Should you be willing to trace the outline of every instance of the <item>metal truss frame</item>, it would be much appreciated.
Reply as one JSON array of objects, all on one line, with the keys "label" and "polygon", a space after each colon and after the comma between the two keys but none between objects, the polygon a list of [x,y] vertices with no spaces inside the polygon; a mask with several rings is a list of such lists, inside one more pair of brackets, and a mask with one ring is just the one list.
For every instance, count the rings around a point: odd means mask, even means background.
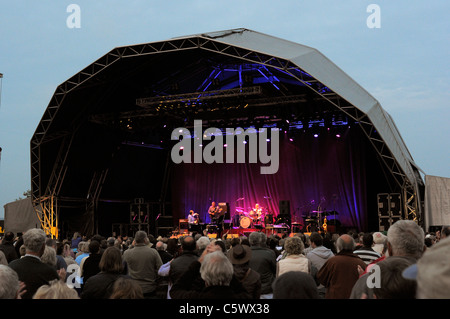
[{"label": "metal truss frame", "polygon": [[[50,126],[59,108],[63,103],[69,93],[87,84],[103,71],[122,59],[126,59],[141,56],[179,51],[200,49],[240,60],[263,65],[269,68],[275,68],[290,75],[300,83],[307,87],[358,123],[386,166],[390,170],[396,181],[403,191],[403,203],[408,209],[405,213],[405,218],[412,218],[411,216],[421,219],[422,214],[418,196],[417,182],[410,181],[399,165],[392,153],[376,132],[375,128],[366,114],[334,92],[289,60],[229,44],[220,41],[221,36],[213,38],[209,36],[198,35],[194,36],[150,43],[133,45],[115,48],[58,86],[31,140],[31,186],[33,203],[45,208],[42,212],[44,222],[58,216],[54,203],[64,176],[65,162],[74,133],[65,131],[54,134],[47,134]],[[40,154],[42,145],[50,141],[63,138],[52,176],[44,191],[40,174],[41,169]],[[46,223],[52,227],[52,223]]]}]

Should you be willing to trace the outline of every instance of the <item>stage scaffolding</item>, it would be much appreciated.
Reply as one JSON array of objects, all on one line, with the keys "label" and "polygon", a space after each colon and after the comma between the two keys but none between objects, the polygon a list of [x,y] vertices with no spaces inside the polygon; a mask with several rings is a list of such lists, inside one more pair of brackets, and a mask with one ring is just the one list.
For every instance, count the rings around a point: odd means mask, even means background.
[{"label": "stage scaffolding", "polygon": [[[53,236],[58,237],[58,200],[67,167],[67,155],[72,145],[72,140],[80,125],[76,123],[63,129],[52,130],[52,125],[60,109],[74,91],[95,85],[98,78],[108,69],[113,68],[121,62],[152,55],[161,56],[175,52],[187,52],[195,50],[238,61],[243,65],[250,64],[261,66],[260,73],[264,71],[264,75],[274,87],[283,86],[269,70],[280,72],[289,77],[291,82],[303,86],[312,92],[323,102],[325,101],[360,126],[369,141],[401,190],[404,218],[415,220],[423,227],[423,191],[424,185],[397,129],[391,118],[369,94],[317,50],[245,29],[236,29],[176,38],[163,41],[119,47],[115,48],[57,87],[31,140],[31,182],[32,200],[44,230]],[[255,87],[242,92],[244,82],[240,81],[239,87],[234,90],[211,90],[210,94],[204,91],[200,97],[198,92],[181,94],[165,94],[159,97],[136,97],[137,109],[124,112],[115,112],[116,118],[143,117],[151,115],[157,106],[183,102],[187,98],[209,100],[231,97],[241,95],[258,95],[260,91]],[[52,172],[49,177],[42,175],[41,154],[43,147],[53,142],[59,145]],[[88,209],[95,212],[95,204],[99,199],[98,184],[94,183]],[[89,121],[103,123],[111,120],[111,113],[89,115]],[[291,96],[283,92],[284,96],[273,98],[290,102],[304,100],[304,95]],[[264,104],[264,99],[260,99],[259,103]],[[210,74],[207,79],[213,80]],[[177,77],[172,74],[168,78]],[[102,176],[96,181],[101,182]]]}]

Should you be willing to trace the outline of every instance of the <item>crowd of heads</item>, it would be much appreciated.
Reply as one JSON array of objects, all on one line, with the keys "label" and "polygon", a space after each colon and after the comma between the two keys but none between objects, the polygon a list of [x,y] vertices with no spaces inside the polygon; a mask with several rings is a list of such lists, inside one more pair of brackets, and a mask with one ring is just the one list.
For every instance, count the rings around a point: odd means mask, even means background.
[{"label": "crowd of heads", "polygon": [[[328,298],[327,291],[333,289],[329,276],[341,276],[345,278],[348,274],[326,274],[331,263],[352,262],[344,256],[361,256],[363,250],[370,250],[377,258],[358,268],[359,272],[352,283],[350,298],[373,298],[384,299],[407,298],[450,298],[447,287],[450,282],[450,227],[442,227],[439,231],[426,233],[414,221],[400,220],[392,225],[387,232],[360,232],[350,231],[338,234],[304,233],[289,234],[285,233],[267,235],[262,231],[251,232],[248,236],[239,235],[216,238],[203,234],[193,234],[182,236],[156,237],[143,231],[135,232],[134,237],[124,236],[105,237],[98,235],[87,237],[75,232],[73,237],[62,240],[49,238],[41,229],[29,229],[19,237],[10,232],[4,234],[0,248],[0,299],[15,299],[23,297],[26,289],[17,272],[10,265],[13,261],[29,256],[39,257],[40,261],[59,272],[59,267],[66,269],[72,264],[80,265],[78,258],[85,260],[94,254],[99,256],[98,271],[107,274],[121,274],[111,285],[109,299],[141,299],[146,298],[141,285],[128,274],[128,266],[124,259],[124,253],[140,245],[156,249],[162,261],[164,255],[164,266],[190,251],[201,264],[198,275],[206,287],[233,286],[235,281],[243,282],[252,270],[256,274],[253,279],[257,293],[262,298],[261,288],[269,277],[270,297],[276,299],[307,299]],[[81,291],[67,281],[72,273],[66,273],[58,279],[49,281],[34,292],[32,299],[81,299]],[[277,265],[283,260],[290,261],[290,270],[279,275],[275,271],[271,277],[255,264],[256,259],[260,264],[265,257],[271,265]],[[157,298],[165,298],[170,295],[170,281],[158,280],[158,285],[164,286]],[[368,276],[374,276],[376,271],[380,272],[375,285],[369,288],[359,283]],[[314,262],[319,252],[327,252],[327,257],[319,263]],[[300,260],[307,261],[307,270],[296,269]]]}]

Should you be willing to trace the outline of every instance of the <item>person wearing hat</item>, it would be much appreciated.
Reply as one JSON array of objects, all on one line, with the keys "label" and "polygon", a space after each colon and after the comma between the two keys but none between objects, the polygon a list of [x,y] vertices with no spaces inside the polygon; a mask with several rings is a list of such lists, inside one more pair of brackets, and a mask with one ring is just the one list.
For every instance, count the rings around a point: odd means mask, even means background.
[{"label": "person wearing hat", "polygon": [[237,244],[228,251],[227,255],[233,265],[234,273],[235,278],[240,281],[242,285],[252,298],[250,299],[259,299],[261,294],[261,285],[260,274],[249,267],[249,263],[251,256],[252,252],[250,247],[246,245]]}]

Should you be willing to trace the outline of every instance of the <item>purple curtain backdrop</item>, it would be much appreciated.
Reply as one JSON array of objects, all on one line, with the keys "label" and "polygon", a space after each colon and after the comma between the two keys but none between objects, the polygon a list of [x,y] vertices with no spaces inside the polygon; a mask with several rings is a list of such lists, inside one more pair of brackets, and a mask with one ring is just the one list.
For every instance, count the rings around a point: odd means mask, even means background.
[{"label": "purple curtain backdrop", "polygon": [[333,130],[322,132],[318,138],[314,138],[311,132],[301,132],[296,134],[291,142],[286,134],[280,133],[280,163],[278,173],[270,175],[260,174],[261,163],[225,164],[175,164],[172,173],[172,194],[173,216],[177,218],[186,218],[190,209],[200,214],[202,221],[206,223],[210,222],[207,211],[212,201],[230,203],[231,219],[235,214],[236,207],[242,207],[246,212],[257,203],[266,208],[276,216],[279,214],[279,200],[290,200],[290,211],[293,221],[303,222],[302,216],[318,209],[320,204],[322,210],[337,211],[337,218],[343,226],[365,230],[367,226],[367,218],[365,147],[361,133],[355,128],[347,128],[339,139]]}]

